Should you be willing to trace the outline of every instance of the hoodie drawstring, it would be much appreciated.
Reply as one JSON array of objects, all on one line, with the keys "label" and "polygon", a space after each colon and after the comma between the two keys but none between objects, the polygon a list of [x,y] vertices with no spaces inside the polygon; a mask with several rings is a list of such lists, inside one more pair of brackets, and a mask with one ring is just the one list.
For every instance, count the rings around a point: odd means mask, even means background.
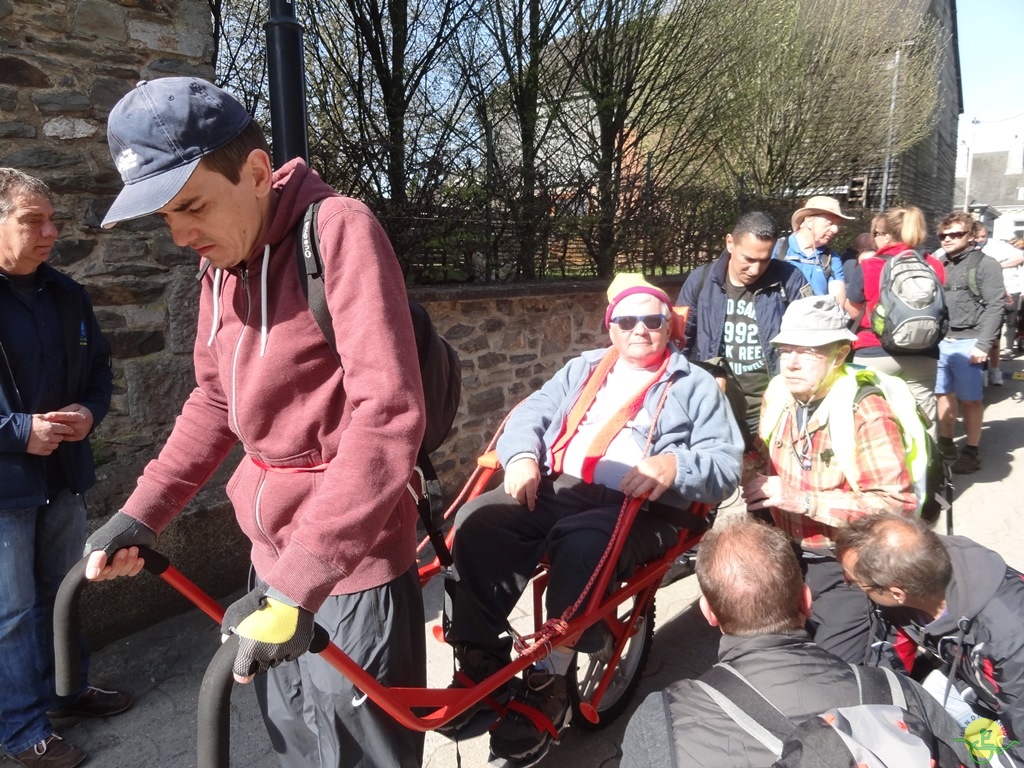
[{"label": "hoodie drawstring", "polygon": [[223,273],[221,269],[215,268],[212,282],[213,298],[213,317],[210,334],[207,344],[208,347],[212,345],[216,335],[219,326],[221,309],[220,304],[220,291]]},{"label": "hoodie drawstring", "polygon": [[260,282],[261,304],[261,327],[260,358],[264,357],[267,341],[268,332],[267,315],[267,280],[270,250],[270,246],[268,242],[264,247],[263,261],[261,267]]},{"label": "hoodie drawstring", "polygon": [[[260,276],[261,310],[260,357],[264,357],[268,338],[267,305],[267,283],[270,248],[270,244],[265,244]],[[215,269],[214,273],[212,290],[213,296],[213,317],[210,334],[206,346],[211,346],[216,336],[219,327],[221,312],[221,286],[224,272],[220,269]]]}]

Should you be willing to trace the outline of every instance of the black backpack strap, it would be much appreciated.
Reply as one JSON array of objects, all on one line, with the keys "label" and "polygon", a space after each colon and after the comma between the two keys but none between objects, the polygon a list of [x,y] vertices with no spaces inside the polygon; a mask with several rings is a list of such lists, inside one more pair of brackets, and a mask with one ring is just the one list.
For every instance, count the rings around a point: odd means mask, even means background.
[{"label": "black backpack strap", "polygon": [[341,362],[337,352],[336,340],[326,299],[323,266],[320,254],[317,215],[322,200],[314,203],[307,208],[302,222],[297,240],[297,258],[300,282],[307,297],[310,309],[340,366]]},{"label": "black backpack strap", "polygon": [[773,705],[736,670],[727,664],[717,664],[694,683],[708,695],[734,722],[776,756],[780,755],[785,741],[795,729],[794,723]]},{"label": "black backpack strap", "polygon": [[891,704],[905,710],[907,706],[905,694],[895,672],[885,667],[865,667],[851,664],[850,667],[857,680],[861,704]]},{"label": "black backpack strap", "polygon": [[854,406],[858,405],[865,398],[870,395],[878,395],[885,399],[885,394],[878,386],[868,383],[859,385],[854,397]]},{"label": "black backpack strap", "polygon": [[417,502],[417,507],[427,535],[434,549],[440,564],[447,569],[454,563],[443,533],[444,512],[443,507],[443,496],[440,481],[427,451],[421,445],[417,457],[417,465],[422,473],[423,488]]}]

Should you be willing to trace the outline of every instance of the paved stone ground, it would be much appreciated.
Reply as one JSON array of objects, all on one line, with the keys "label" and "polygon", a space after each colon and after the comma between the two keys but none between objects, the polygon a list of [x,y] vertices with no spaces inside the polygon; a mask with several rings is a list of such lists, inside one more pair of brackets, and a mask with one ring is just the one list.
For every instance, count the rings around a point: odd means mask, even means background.
[{"label": "paved stone ground", "polygon": [[[188,768],[196,765],[196,703],[203,672],[220,639],[217,628],[203,615],[194,610],[105,647],[94,655],[93,681],[133,691],[138,696],[135,707],[124,715],[101,721],[58,723],[60,732],[92,755],[86,765],[107,768]],[[1024,381],[1007,377],[1005,386],[986,390],[986,423],[982,444],[983,468],[974,475],[957,477],[956,531],[1002,553],[1013,566],[1024,567],[1024,529],[1019,522],[1024,511],[1024,491],[1012,478],[1018,461],[1024,463]],[[714,663],[718,636],[704,621],[696,605],[697,581],[691,576],[658,592],[655,642],[637,697],[623,716],[600,731],[590,732],[570,728],[539,766],[550,768],[613,768],[619,764],[621,737],[630,713],[645,695],[681,678],[699,675]],[[232,697],[231,730],[232,765],[253,768],[275,768],[279,764],[270,749],[251,688],[236,686]],[[432,732],[426,736],[425,768],[473,767],[487,765],[487,734],[471,737],[458,745]],[[424,591],[430,686],[444,686],[450,678],[452,663],[450,652],[428,634],[439,619],[442,587],[437,579]],[[1024,359],[1003,364],[1004,373],[1024,370]],[[15,765],[0,759],[0,768]]]}]

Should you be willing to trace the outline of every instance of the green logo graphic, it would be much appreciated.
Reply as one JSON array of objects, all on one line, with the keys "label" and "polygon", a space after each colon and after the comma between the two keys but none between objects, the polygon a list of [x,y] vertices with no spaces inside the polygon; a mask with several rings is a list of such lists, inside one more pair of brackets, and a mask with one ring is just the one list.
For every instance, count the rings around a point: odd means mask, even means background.
[{"label": "green logo graphic", "polygon": [[1012,740],[1005,743],[1005,734],[1000,724],[989,719],[980,718],[971,722],[965,730],[964,737],[954,740],[967,745],[972,760],[979,765],[985,765],[999,755],[1021,744],[1017,740]]}]

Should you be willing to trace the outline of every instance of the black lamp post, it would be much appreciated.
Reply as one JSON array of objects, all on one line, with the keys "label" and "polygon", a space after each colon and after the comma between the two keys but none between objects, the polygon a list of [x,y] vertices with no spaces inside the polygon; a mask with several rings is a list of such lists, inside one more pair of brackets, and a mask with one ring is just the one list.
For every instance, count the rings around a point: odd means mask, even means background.
[{"label": "black lamp post", "polygon": [[302,28],[296,19],[295,0],[270,0],[270,15],[266,26],[273,158],[274,166],[278,168],[296,156],[308,161],[308,149]]}]

